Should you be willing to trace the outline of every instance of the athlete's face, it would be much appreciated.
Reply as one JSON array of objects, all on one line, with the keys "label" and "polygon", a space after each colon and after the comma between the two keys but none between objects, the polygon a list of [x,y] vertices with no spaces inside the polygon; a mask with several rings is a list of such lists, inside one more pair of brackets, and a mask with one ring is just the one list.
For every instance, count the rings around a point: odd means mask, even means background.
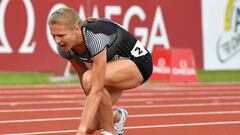
[{"label": "athlete's face", "polygon": [[77,39],[76,30],[74,29],[72,29],[63,24],[53,24],[49,26],[50,28],[51,33],[55,41],[60,47],[64,52],[66,52],[70,50],[76,43]]}]

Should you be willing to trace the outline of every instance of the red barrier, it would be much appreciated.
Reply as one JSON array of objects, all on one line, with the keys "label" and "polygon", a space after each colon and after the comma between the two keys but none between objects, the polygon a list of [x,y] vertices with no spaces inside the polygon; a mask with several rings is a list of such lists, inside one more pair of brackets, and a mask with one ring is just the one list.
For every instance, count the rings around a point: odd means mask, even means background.
[{"label": "red barrier", "polygon": [[171,67],[170,69],[171,63],[170,64],[171,58],[171,54],[169,50],[158,47],[157,46],[154,50],[152,55],[153,59],[153,73],[150,79],[153,80],[158,80],[165,81],[169,80],[169,76],[171,72]]},{"label": "red barrier", "polygon": [[153,66],[154,68],[153,73],[150,79],[151,80],[155,80],[159,81],[176,83],[179,82],[197,82],[197,77],[195,67],[195,63],[192,51],[191,49],[169,49],[159,48],[155,48],[153,52]]}]

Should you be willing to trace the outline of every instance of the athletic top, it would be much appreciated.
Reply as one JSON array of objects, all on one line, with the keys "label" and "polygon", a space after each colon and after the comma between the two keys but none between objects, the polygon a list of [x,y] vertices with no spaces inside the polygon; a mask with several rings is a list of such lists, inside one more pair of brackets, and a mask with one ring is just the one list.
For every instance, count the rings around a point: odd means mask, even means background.
[{"label": "athletic top", "polygon": [[115,60],[120,58],[121,57],[126,57],[130,59],[131,59],[142,56],[148,53],[148,52],[138,40],[131,34],[123,28],[118,24],[110,20],[106,19],[102,19],[94,22],[88,23],[81,28],[87,50],[85,54],[79,54],[73,50],[71,50],[67,52],[63,52],[59,46],[57,46],[57,49],[60,55],[64,57],[65,59],[69,60],[73,58],[77,58],[83,61],[92,63],[92,58],[101,52],[106,48],[107,50],[107,61]]}]

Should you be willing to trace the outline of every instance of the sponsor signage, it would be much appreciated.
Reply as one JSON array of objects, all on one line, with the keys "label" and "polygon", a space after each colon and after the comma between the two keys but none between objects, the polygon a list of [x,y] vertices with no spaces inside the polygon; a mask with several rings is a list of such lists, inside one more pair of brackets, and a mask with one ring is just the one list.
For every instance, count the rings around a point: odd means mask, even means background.
[{"label": "sponsor signage", "polygon": [[171,73],[171,53],[169,49],[159,48],[161,47],[156,47],[153,52],[152,57],[153,55],[153,73],[150,79],[152,80],[169,81],[169,76]]},{"label": "sponsor signage", "polygon": [[[51,37],[47,23],[48,18],[53,11],[64,6],[68,6],[75,9],[79,13],[80,17],[84,19],[91,16],[95,17],[112,19],[120,24],[134,34],[151,53],[156,45],[165,48],[177,47],[184,48],[192,48],[196,54],[199,65],[201,68],[202,62],[201,42],[200,7],[200,0],[193,1],[191,0],[184,0],[187,2],[183,2],[176,0],[160,0],[151,2],[138,0],[125,1],[115,1],[105,0],[101,1],[97,0],[78,0],[80,1],[58,0],[45,1],[39,0],[0,0],[0,71],[52,71],[56,70],[56,67],[66,65],[66,61],[57,54],[56,45]],[[193,20],[199,23],[193,23],[192,20]],[[197,8],[189,8],[193,6]]]},{"label": "sponsor signage", "polygon": [[153,73],[150,79],[153,80],[161,81],[166,82],[171,82],[175,83],[180,82],[197,82],[197,75],[195,67],[195,62],[193,54],[191,50],[189,49],[178,49],[174,48],[170,49],[159,48],[159,47],[154,49],[153,56],[154,59],[153,64]]},{"label": "sponsor signage", "polygon": [[204,69],[211,70],[227,70],[240,69],[240,61],[239,63],[240,55],[240,0],[202,0],[202,7],[203,27],[204,59]]}]

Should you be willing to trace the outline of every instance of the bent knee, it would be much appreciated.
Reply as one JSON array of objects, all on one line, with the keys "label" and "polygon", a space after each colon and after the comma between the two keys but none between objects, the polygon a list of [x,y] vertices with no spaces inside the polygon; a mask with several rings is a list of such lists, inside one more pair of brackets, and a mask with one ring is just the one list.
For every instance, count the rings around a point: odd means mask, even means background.
[{"label": "bent knee", "polygon": [[84,86],[82,86],[87,96],[90,92],[90,90],[92,86],[91,77],[91,71],[90,70],[86,72],[85,72],[82,77],[82,85]]}]

